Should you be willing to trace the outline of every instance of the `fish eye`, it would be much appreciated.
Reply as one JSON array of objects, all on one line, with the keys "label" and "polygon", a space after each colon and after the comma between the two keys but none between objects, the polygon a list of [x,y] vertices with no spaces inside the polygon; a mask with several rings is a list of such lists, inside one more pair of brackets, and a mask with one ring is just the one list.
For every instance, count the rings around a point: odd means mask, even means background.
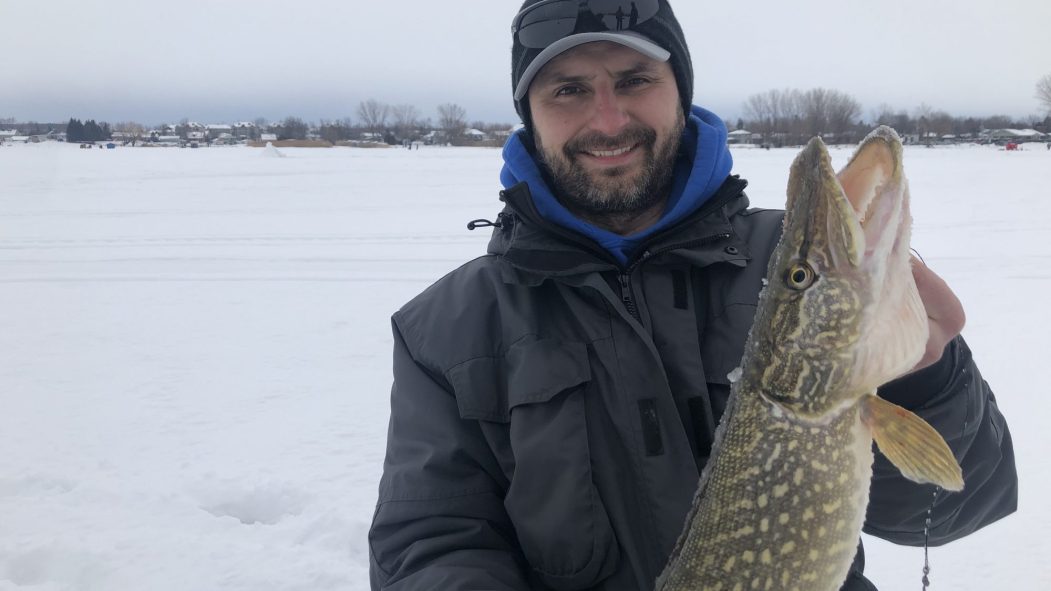
[{"label": "fish eye", "polygon": [[789,267],[785,275],[785,282],[788,287],[795,290],[804,290],[808,288],[813,284],[817,277],[815,272],[810,266],[802,262],[793,264]]}]

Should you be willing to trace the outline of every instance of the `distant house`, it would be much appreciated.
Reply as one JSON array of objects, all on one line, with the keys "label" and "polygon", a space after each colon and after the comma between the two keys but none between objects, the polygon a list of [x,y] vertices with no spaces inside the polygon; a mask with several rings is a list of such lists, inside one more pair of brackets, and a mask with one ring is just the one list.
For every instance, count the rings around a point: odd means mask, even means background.
[{"label": "distant house", "polygon": [[232,137],[233,133],[233,128],[231,125],[221,124],[211,124],[207,126],[206,132],[208,139],[219,139],[224,133],[228,137]]},{"label": "distant house", "polygon": [[277,141],[277,134],[271,133],[263,133],[259,135],[261,141]]},{"label": "distant house", "polygon": [[744,129],[740,129],[728,133],[727,140],[727,144],[743,144],[754,143],[754,140],[758,138],[760,134],[756,134]]},{"label": "distant house", "polygon": [[178,146],[182,141],[179,135],[156,135],[155,138],[156,143],[164,145]]},{"label": "distant house", "polygon": [[232,125],[232,135],[237,138],[246,139],[254,138],[258,136],[258,128],[253,122],[239,122]]},{"label": "distant house", "polygon": [[1043,141],[1047,136],[1040,132],[1033,129],[1000,129],[990,130],[988,137],[995,141],[1010,141],[1014,142]]},{"label": "distant house", "polygon": [[4,143],[5,139],[7,141],[16,136],[17,132],[16,130],[0,130],[0,143]]},{"label": "distant house", "polygon": [[511,129],[501,130],[492,131],[490,134],[492,138],[497,139],[505,139],[511,136],[516,129],[512,128]]}]

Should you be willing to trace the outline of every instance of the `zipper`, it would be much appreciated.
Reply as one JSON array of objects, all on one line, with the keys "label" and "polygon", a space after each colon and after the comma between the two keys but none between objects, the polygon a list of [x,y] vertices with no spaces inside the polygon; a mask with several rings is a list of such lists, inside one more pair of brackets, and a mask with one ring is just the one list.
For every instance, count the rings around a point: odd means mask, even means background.
[{"label": "zipper", "polygon": [[641,317],[634,299],[631,287],[630,271],[622,273],[618,276],[621,290],[621,299],[626,309],[637,321],[641,323]]},{"label": "zipper", "polygon": [[618,274],[618,281],[620,286],[621,300],[626,309],[638,322],[642,322],[640,313],[632,291],[631,282],[631,277],[635,269],[648,260],[656,256],[672,250],[700,246],[710,243],[731,238],[731,233],[721,233],[671,245],[656,251],[645,250],[627,267]]}]

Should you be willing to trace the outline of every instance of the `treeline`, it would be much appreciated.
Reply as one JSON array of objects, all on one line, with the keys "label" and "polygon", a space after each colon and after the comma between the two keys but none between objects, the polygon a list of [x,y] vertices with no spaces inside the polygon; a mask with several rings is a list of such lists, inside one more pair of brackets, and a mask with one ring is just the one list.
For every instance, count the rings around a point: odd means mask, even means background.
[{"label": "treeline", "polygon": [[108,140],[112,138],[112,133],[108,123],[97,124],[94,120],[88,120],[84,122],[71,117],[66,127],[66,134],[67,142],[76,143]]},{"label": "treeline", "polygon": [[816,88],[811,90],[788,89],[774,89],[750,96],[742,105],[744,116],[734,127],[761,134],[763,143],[775,146],[800,145],[817,135],[838,143],[856,143],[877,125],[889,125],[902,135],[910,136],[917,141],[926,141],[947,135],[964,136],[976,136],[983,130],[992,129],[1032,127],[1047,130],[1051,129],[1051,115],[1044,119],[1035,116],[1021,121],[1002,115],[986,117],[957,117],[923,103],[911,112],[882,104],[867,121],[863,117],[861,103],[850,95],[836,90]]},{"label": "treeline", "polygon": [[297,117],[288,117],[278,123],[269,125],[269,130],[277,135],[279,139],[306,139],[313,131],[321,139],[336,142],[366,138],[393,144],[418,140],[437,131],[438,140],[454,143],[462,140],[467,129],[476,129],[484,133],[510,130],[511,124],[491,123],[476,121],[469,124],[466,110],[459,105],[451,103],[442,104],[437,107],[437,120],[422,117],[418,109],[410,104],[389,104],[373,99],[369,99],[358,104],[356,111],[356,120],[349,117],[336,120],[321,119],[315,126]]}]

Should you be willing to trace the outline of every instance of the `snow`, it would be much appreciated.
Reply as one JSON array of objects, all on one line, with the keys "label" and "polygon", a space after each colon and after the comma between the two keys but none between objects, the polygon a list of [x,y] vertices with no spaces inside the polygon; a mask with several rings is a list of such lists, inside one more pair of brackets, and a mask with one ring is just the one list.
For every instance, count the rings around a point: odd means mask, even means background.
[{"label": "snow", "polygon": [[[500,150],[483,148],[361,149],[283,149],[288,158],[265,158],[254,148],[79,150],[76,145],[48,143],[0,147],[0,418],[0,591],[245,589],[367,590],[367,535],[382,465],[390,384],[390,313],[437,278],[484,251],[489,234],[464,229],[468,220],[496,215]],[[1044,299],[1051,289],[1051,152],[1041,146],[1011,153],[992,147],[905,148],[913,200],[915,248],[953,286],[969,313],[965,334],[1011,425],[1022,483],[1020,512],[964,540],[931,550],[933,590],[1037,589],[1050,583],[1051,509],[1041,495],[1051,482],[1046,428],[1051,402],[1034,370],[1046,364],[1051,317]],[[747,178],[754,205],[781,207],[793,149],[735,150],[735,171]],[[869,574],[882,589],[919,588],[923,552],[867,538]],[[845,164],[850,148],[832,148],[836,166]]]}]

